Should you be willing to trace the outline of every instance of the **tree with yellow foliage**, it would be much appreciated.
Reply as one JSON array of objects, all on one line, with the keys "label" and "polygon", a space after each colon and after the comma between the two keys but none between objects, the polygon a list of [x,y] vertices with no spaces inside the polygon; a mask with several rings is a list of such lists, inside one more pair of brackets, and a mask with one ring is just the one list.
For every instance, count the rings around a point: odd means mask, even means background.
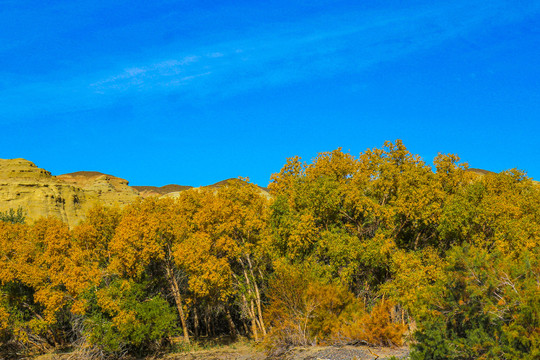
[{"label": "tree with yellow foliage", "polygon": [[39,347],[48,346],[61,346],[65,344],[69,336],[71,324],[66,322],[67,313],[84,314],[86,304],[80,295],[100,281],[100,272],[92,258],[92,252],[80,247],[73,240],[67,225],[56,219],[51,218],[39,220],[31,226],[23,225],[12,225],[9,229],[4,223],[0,238],[6,250],[0,260],[2,270],[0,282],[11,290],[7,294],[8,302],[12,307],[11,313],[17,313],[16,322],[12,324],[12,332],[19,341]]},{"label": "tree with yellow foliage", "polygon": [[124,277],[136,279],[141,279],[145,273],[154,268],[157,272],[150,275],[164,277],[168,285],[168,291],[173,296],[182,326],[185,343],[190,343],[187,321],[184,308],[185,303],[178,277],[178,272],[175,266],[173,252],[178,238],[175,233],[176,221],[179,221],[173,199],[148,198],[137,202],[125,209],[109,246],[111,254],[110,271],[117,273]]},{"label": "tree with yellow foliage", "polygon": [[234,180],[216,190],[205,188],[181,193],[177,204],[183,214],[182,226],[178,230],[180,240],[174,254],[176,263],[190,275],[189,283],[190,289],[198,301],[208,301],[209,297],[224,304],[225,313],[232,335],[237,332],[229,310],[228,301],[237,296],[240,297],[243,308],[250,318],[252,334],[257,341],[260,333],[264,335],[266,330],[262,314],[262,305],[260,285],[264,280],[262,273],[264,260],[262,249],[262,244],[267,241],[269,234],[267,229],[266,216],[268,209],[267,200],[260,192],[257,187],[242,180]]}]

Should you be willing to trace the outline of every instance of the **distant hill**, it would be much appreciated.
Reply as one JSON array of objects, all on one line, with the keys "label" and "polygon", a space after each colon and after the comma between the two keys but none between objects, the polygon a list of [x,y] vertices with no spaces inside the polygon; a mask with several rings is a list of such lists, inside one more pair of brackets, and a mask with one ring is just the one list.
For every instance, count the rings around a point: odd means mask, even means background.
[{"label": "distant hill", "polygon": [[113,176],[111,175],[110,175],[95,171],[76,171],[78,172],[74,172],[60,175],[57,176],[72,177],[80,177],[89,178],[101,176]]},{"label": "distant hill", "polygon": [[[229,178],[210,185],[204,186],[202,187],[210,187],[217,188],[226,185],[228,182],[233,181],[243,181],[237,178]],[[269,188],[259,186],[257,185],[260,189],[266,192],[270,191],[267,189]]]},{"label": "distant hill", "polygon": [[496,173],[491,171],[475,168],[468,168],[467,171],[475,173],[481,175],[494,174]]},{"label": "distant hill", "polygon": [[[152,186],[132,186],[132,188],[136,189],[142,197],[155,196],[162,196],[166,195],[174,197],[177,196],[181,192],[190,189],[196,188],[197,187],[182,185],[171,184],[160,187]],[[202,186],[204,188],[218,188],[225,185],[231,181],[243,181],[237,178],[230,178],[218,182],[213,184]],[[263,193],[268,193],[268,188],[258,186]]]},{"label": "distant hill", "polygon": [[193,188],[192,186],[178,185],[174,184],[171,184],[160,187],[152,186],[132,186],[132,188],[136,189],[142,197],[154,196],[158,196],[163,195],[174,192],[178,192],[186,190]]}]

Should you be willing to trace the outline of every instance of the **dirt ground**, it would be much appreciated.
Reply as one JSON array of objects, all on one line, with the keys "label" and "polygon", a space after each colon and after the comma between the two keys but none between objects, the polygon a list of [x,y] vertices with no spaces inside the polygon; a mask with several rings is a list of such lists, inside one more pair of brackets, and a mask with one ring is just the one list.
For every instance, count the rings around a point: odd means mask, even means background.
[{"label": "dirt ground", "polygon": [[[388,359],[394,356],[400,359],[405,359],[409,352],[408,348],[383,348],[360,346],[345,346],[341,347],[315,347],[293,348],[275,359],[284,360],[363,360]],[[163,358],[167,360],[194,360],[198,359],[205,360],[259,360],[272,359],[267,357],[264,351],[255,349],[249,346],[241,346],[234,348],[223,348],[219,349],[195,351],[187,353],[175,354],[170,354]]]},{"label": "dirt ground", "polygon": [[[172,353],[167,354],[157,357],[150,357],[146,359],[155,360],[270,360],[274,359],[279,360],[378,360],[389,359],[393,356],[399,359],[407,359],[410,350],[406,347],[396,348],[366,347],[368,346],[334,346],[324,347],[320,346],[292,348],[279,356],[272,357],[267,355],[264,350],[252,346],[248,343],[237,343],[206,350],[195,350],[186,352]],[[73,354],[68,353],[66,354],[49,354],[33,357],[34,360],[67,360],[74,359]]]}]

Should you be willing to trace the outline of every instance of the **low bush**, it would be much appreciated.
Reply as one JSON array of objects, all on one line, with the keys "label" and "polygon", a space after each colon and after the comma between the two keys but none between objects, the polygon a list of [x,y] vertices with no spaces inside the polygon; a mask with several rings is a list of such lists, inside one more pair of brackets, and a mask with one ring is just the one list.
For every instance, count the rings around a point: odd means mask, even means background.
[{"label": "low bush", "polygon": [[91,300],[93,310],[85,322],[86,347],[98,348],[103,354],[114,355],[120,355],[124,353],[139,354],[147,354],[161,350],[167,343],[168,339],[176,333],[176,314],[167,301],[158,295],[150,297],[145,293],[143,285],[123,280],[117,280],[107,287],[98,290]]},{"label": "low bush", "polygon": [[504,255],[499,252],[475,247],[454,248],[449,254],[448,277],[442,297],[431,305],[432,312],[419,319],[419,328],[415,334],[416,342],[413,346],[412,359],[418,360],[439,359],[540,359],[540,287],[538,283],[540,272],[538,251],[525,251],[511,255]]},{"label": "low bush", "polygon": [[309,268],[290,265],[282,265],[277,269],[274,277],[270,283],[268,294],[270,303],[266,310],[265,316],[270,325],[270,330],[265,340],[265,344],[271,355],[276,355],[293,346],[301,346],[321,344],[356,344],[360,343],[370,345],[401,345],[405,327],[392,321],[391,310],[393,304],[387,301],[381,301],[373,307],[371,312],[366,311],[363,302],[341,285],[325,282],[315,275]]},{"label": "low bush", "polygon": [[402,345],[403,336],[407,326],[393,321],[391,314],[394,304],[383,299],[374,306],[370,312],[366,312],[363,308],[359,306],[358,301],[349,305],[341,314],[337,322],[332,330],[331,339],[331,343],[361,343],[369,345],[384,346],[398,346]]}]

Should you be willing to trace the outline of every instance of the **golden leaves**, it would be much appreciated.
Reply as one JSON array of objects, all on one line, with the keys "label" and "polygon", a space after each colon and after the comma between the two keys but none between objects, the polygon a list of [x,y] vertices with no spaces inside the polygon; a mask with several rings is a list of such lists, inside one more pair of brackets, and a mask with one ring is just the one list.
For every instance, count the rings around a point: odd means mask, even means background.
[{"label": "golden leaves", "polygon": [[177,234],[178,240],[175,246],[174,255],[175,263],[189,275],[189,287],[196,297],[218,299],[222,301],[237,292],[237,286],[234,279],[242,278],[243,274],[235,275],[235,269],[238,265],[239,258],[249,256],[256,250],[258,243],[268,236],[267,225],[265,218],[267,211],[267,200],[254,185],[239,180],[232,181],[216,190],[203,188],[199,190],[182,193],[176,204],[181,210],[182,215],[188,210],[183,222],[178,222]]}]

